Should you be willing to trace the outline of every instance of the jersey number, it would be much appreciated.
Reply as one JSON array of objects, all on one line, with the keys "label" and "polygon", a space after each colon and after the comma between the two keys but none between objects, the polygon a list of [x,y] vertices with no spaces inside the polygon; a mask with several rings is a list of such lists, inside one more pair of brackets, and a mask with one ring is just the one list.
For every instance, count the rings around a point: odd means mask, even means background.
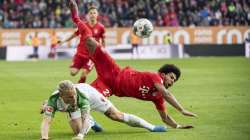
[{"label": "jersey number", "polygon": [[145,86],[141,86],[139,89],[139,91],[143,94],[148,93],[150,89],[149,87]]}]

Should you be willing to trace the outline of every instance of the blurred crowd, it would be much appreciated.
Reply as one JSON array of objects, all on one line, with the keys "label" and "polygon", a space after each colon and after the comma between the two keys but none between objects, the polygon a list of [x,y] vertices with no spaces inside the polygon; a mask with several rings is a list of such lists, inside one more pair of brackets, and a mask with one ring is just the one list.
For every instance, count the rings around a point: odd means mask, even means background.
[{"label": "blurred crowd", "polygon": [[[87,7],[95,4],[99,9],[99,21],[103,23],[107,27],[126,27],[131,26],[136,19],[141,18],[148,18],[153,22],[155,26],[216,26],[220,25],[243,26],[250,26],[250,0],[76,0],[78,4],[81,16],[84,19]],[[67,6],[67,0],[0,0],[0,27],[5,28],[62,28],[73,27],[70,16],[70,12]]]}]

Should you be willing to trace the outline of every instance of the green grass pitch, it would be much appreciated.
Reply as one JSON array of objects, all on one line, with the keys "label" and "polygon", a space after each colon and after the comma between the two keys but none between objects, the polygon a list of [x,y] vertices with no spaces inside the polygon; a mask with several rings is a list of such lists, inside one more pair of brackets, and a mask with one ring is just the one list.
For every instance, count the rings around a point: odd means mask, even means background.
[{"label": "green grass pitch", "polygon": [[[111,121],[99,113],[93,113],[94,117],[104,128],[106,132],[100,133],[95,133],[91,131],[85,138],[87,140],[212,140],[250,140],[250,60],[242,57],[209,57],[205,58],[173,59],[161,60],[129,60],[117,61],[122,67],[129,65],[140,70],[156,71],[163,63],[173,63],[179,66],[182,71],[182,76],[175,86],[170,89],[185,108],[198,114],[200,118],[191,118],[183,116],[168,105],[168,111],[180,124],[193,124],[196,128],[189,130],[182,130],[170,129],[165,133],[151,133],[143,129],[130,127],[120,123]],[[59,60],[60,61],[14,62],[10,62],[0,61],[0,140],[38,140],[40,136],[40,125],[42,117],[39,113],[39,108],[43,100],[47,98],[56,87],[56,85],[60,80],[69,79],[77,82],[78,77],[70,77],[68,69],[71,60]],[[135,114],[155,124],[163,124],[152,103],[129,98],[124,98],[112,97],[110,99],[116,107],[122,111]],[[70,140],[72,136],[71,130],[67,122],[66,114],[57,112],[50,132],[50,137],[54,140]],[[88,78],[88,82],[94,80],[96,72],[92,72]]]}]

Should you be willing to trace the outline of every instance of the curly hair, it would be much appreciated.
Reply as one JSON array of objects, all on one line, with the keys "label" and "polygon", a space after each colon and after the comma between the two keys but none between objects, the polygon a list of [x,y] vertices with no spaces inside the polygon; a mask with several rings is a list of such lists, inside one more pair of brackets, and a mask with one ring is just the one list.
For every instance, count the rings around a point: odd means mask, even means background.
[{"label": "curly hair", "polygon": [[176,82],[178,80],[181,74],[181,71],[180,70],[176,65],[172,64],[166,64],[162,66],[158,71],[158,72],[167,74],[173,72],[176,76]]}]

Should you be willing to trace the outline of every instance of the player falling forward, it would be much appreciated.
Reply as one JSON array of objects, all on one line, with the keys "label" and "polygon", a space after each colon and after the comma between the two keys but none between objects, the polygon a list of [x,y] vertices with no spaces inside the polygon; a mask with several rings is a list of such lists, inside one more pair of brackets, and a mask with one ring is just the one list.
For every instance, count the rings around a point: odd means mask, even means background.
[{"label": "player falling forward", "polygon": [[53,93],[50,97],[47,104],[41,109],[44,111],[44,117],[41,126],[41,140],[45,140],[49,139],[49,127],[51,123],[56,111],[64,112],[68,112],[69,123],[75,135],[74,140],[82,140],[89,130],[94,124],[89,113],[91,109],[100,112],[104,114],[109,118],[115,121],[121,122],[133,127],[137,127],[144,128],[152,132],[165,132],[166,128],[163,126],[155,126],[136,116],[131,114],[121,112],[113,106],[113,104],[94,88],[92,86],[83,83],[79,84],[74,84],[68,80],[63,80],[58,85],[58,90]]},{"label": "player falling forward", "polygon": [[[77,49],[76,53],[73,58],[72,63],[70,67],[70,74],[73,76],[77,75],[80,70],[82,69],[82,73],[78,82],[79,83],[85,83],[87,75],[88,75],[93,68],[94,64],[93,63],[89,58],[88,52],[86,48],[85,46],[84,48],[85,42],[84,44],[84,39],[79,32],[79,30],[77,30],[77,31],[64,41],[60,41],[57,43],[62,44],[69,41],[77,36],[80,36],[80,41],[77,47]],[[88,8],[87,19],[86,25],[92,32],[93,36],[95,39],[97,41],[103,45],[101,46],[105,46],[105,30],[104,25],[103,25],[97,20],[98,14],[97,8],[93,6],[92,6]]]},{"label": "player falling forward", "polygon": [[141,72],[137,71],[130,68],[121,69],[109,55],[102,49],[100,44],[93,38],[91,32],[88,28],[85,23],[81,21],[78,15],[78,8],[76,3],[74,0],[70,0],[69,5],[71,10],[71,14],[73,22],[77,25],[79,32],[84,40],[87,48],[90,54],[91,58],[95,65],[96,70],[98,75],[97,84],[95,85],[103,85],[108,87],[111,91],[113,93],[118,96],[126,96],[148,101],[152,101],[155,105],[158,111],[163,122],[170,126],[174,128],[181,128],[186,129],[194,127],[191,125],[181,125],[176,122],[170,115],[166,113],[164,103],[166,101],[172,105],[176,109],[184,115],[187,116],[196,117],[197,115],[183,108],[173,95],[168,89],[170,87],[179,79],[181,73],[178,67],[174,65],[165,65],[159,69],[159,73]]}]

